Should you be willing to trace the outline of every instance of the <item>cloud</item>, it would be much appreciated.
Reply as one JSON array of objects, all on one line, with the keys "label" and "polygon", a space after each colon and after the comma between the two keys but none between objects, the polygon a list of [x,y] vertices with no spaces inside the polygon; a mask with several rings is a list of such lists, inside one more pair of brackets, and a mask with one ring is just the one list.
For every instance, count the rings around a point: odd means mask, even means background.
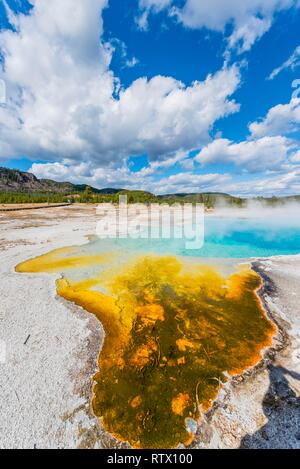
[{"label": "cloud", "polygon": [[118,168],[95,168],[90,162],[83,162],[76,164],[70,164],[66,161],[62,162],[44,163],[34,163],[29,171],[36,175],[38,178],[45,179],[52,179],[63,182],[68,181],[77,184],[79,183],[86,184],[99,188],[111,187],[128,188],[136,187],[141,189],[144,184],[143,179],[139,174],[132,173],[125,165]]},{"label": "cloud", "polygon": [[[47,73],[44,69],[44,50],[36,61],[31,55],[27,60],[23,59],[28,50],[23,48],[24,36],[11,37],[6,42],[6,49],[15,48],[6,59],[6,71],[5,76],[14,86],[22,88],[22,99],[16,103],[11,102],[11,109],[2,110],[3,126],[0,131],[2,139],[6,143],[12,154],[24,152],[33,157],[41,156],[54,157],[59,153],[68,158],[76,158],[79,154],[98,159],[110,160],[112,156],[134,154],[146,151],[154,155],[175,150],[179,148],[193,148],[208,139],[209,130],[216,120],[238,110],[238,105],[227,99],[237,88],[239,81],[239,73],[237,69],[222,70],[214,76],[209,76],[205,82],[196,82],[189,88],[172,78],[158,76],[148,81],[146,78],[137,79],[128,89],[121,90],[117,99],[113,97],[115,83],[112,74],[98,65],[92,66],[89,75],[84,62],[82,67],[73,62],[74,56],[67,51],[61,56],[57,56],[47,40],[44,46],[50,57]],[[31,80],[33,65],[35,71]]]},{"label": "cloud", "polygon": [[[169,14],[176,17],[185,27],[196,29],[205,28],[224,33],[227,26],[232,25],[233,31],[228,40],[228,44],[229,48],[236,48],[241,53],[249,50],[257,40],[261,38],[271,27],[275,12],[294,7],[299,7],[299,0],[212,0],[208,1],[192,0],[185,0],[179,9],[176,5],[169,9]],[[140,0],[139,4],[142,11],[140,18],[141,24],[141,29],[148,29],[148,17],[151,12],[158,12],[175,4],[174,0]]]},{"label": "cloud", "polygon": [[127,149],[127,154],[138,154],[147,152],[150,156],[155,157],[181,149],[188,150],[196,147],[209,140],[209,132],[215,122],[221,117],[237,111],[239,107],[235,102],[227,99],[232,94],[239,84],[239,72],[235,67],[229,70],[224,69],[213,76],[209,76],[204,82],[194,82],[189,88],[171,77],[156,76],[150,80],[143,78],[138,79],[127,89],[121,90],[118,101],[114,103],[113,113],[108,116],[108,121],[105,129],[106,137],[109,141],[110,146],[117,144],[119,152],[122,147]]},{"label": "cloud", "polygon": [[139,64],[139,60],[135,57],[130,58],[132,59],[127,59],[125,63],[125,66],[128,68],[132,68]]},{"label": "cloud", "polygon": [[238,183],[236,182],[224,186],[224,191],[244,197],[263,196],[269,197],[274,196],[280,196],[299,195],[300,191],[300,169],[295,169],[291,171],[287,171],[275,176],[261,178],[254,180],[243,181]]},{"label": "cloud", "polygon": [[203,165],[219,163],[224,164],[233,164],[242,170],[251,173],[255,173],[267,171],[275,171],[280,169],[288,160],[289,152],[293,147],[287,138],[280,136],[274,137],[266,137],[256,140],[252,140],[235,143],[227,139],[217,139],[212,142],[202,149],[195,159]]},{"label": "cloud", "polygon": [[135,190],[153,190],[155,183],[154,172],[149,171],[149,174],[143,170],[139,172],[132,172],[129,167],[125,164],[115,168],[111,167],[95,167],[89,162],[83,162],[76,164],[71,164],[67,161],[62,162],[44,163],[34,163],[29,171],[36,175],[40,179],[52,179],[63,182],[68,181],[78,184],[78,183],[85,184],[98,188],[105,188],[109,187],[116,188],[125,188]]},{"label": "cloud", "polygon": [[203,174],[194,174],[191,172],[183,172],[160,179],[154,178],[154,172],[146,176],[143,170],[137,173],[133,173],[125,166],[116,169],[110,168],[94,168],[88,163],[81,163],[78,165],[71,165],[57,162],[48,164],[33,164],[30,171],[40,178],[54,179],[58,181],[70,181],[74,183],[81,182],[99,188],[109,187],[147,190],[157,194],[176,193],[187,193],[211,191],[230,193],[234,195],[247,197],[263,195],[267,196],[280,195],[278,196],[300,194],[300,169],[296,167],[281,171],[275,175],[271,174],[267,176],[261,177],[261,173],[253,178],[245,177],[240,181],[228,173],[222,174],[215,173]]},{"label": "cloud", "polygon": [[224,174],[213,173],[205,174],[194,174],[191,172],[183,172],[160,179],[154,178],[154,174],[145,175],[143,171],[137,173],[133,173],[125,166],[117,169],[103,168],[94,168],[88,163],[82,163],[70,166],[66,163],[61,163],[58,162],[49,164],[34,164],[30,171],[40,178],[52,178],[58,181],[70,181],[74,183],[81,182],[99,188],[109,187],[147,190],[157,194],[176,193],[187,193],[211,191],[224,192],[243,197],[283,195],[294,195],[300,193],[300,169],[296,167],[281,171],[275,175],[271,173],[261,178],[261,174],[257,175],[253,178],[245,177],[240,181],[231,174],[226,173]]},{"label": "cloud", "polygon": [[136,24],[139,30],[146,32],[148,31],[149,27],[149,23],[148,21],[150,12],[148,10],[144,10],[140,15],[136,16],[135,21]]},{"label": "cloud", "polygon": [[101,12],[107,4],[107,0],[78,0],[75,5],[72,0],[45,2],[41,0],[32,0],[34,7],[30,15],[18,15],[14,17],[15,31],[0,31],[0,47],[4,57],[4,63],[2,76],[7,86],[7,107],[0,110],[0,124],[1,154],[7,156],[15,156],[27,154],[32,157],[51,155],[62,153],[71,154],[77,148],[78,154],[85,151],[75,120],[75,114],[109,100],[114,86],[114,76],[106,71],[111,57],[111,50],[99,42],[103,31],[102,25]]},{"label": "cloud", "polygon": [[136,18],[136,23],[140,30],[145,31],[147,31],[149,26],[148,22],[149,16],[152,13],[157,13],[161,11],[170,6],[173,0],[139,0],[139,8],[141,12]]},{"label": "cloud", "polygon": [[249,129],[253,138],[259,138],[265,136],[285,135],[294,133],[300,130],[300,99],[293,99],[287,104],[280,104],[270,109],[265,117],[260,121],[254,122],[249,125]]},{"label": "cloud", "polygon": [[128,50],[127,46],[125,42],[115,37],[111,39],[107,45],[111,47],[111,52],[116,53],[119,55],[121,64],[122,63],[122,68],[132,68],[139,64],[139,60],[135,57],[134,56],[130,58],[129,58],[128,54]]},{"label": "cloud", "polygon": [[220,174],[216,173],[210,174],[194,174],[191,172],[187,172],[183,173],[179,173],[162,179],[159,182],[152,184],[154,192],[158,194],[177,193],[195,193],[211,191],[219,191],[224,184],[231,180],[231,176],[228,174]]},{"label": "cloud", "polygon": [[[7,91],[7,105],[0,107],[0,158],[16,158],[26,155],[29,159],[47,162],[33,165],[31,170],[40,177],[86,183],[98,187],[124,187],[162,192],[233,191],[260,191],[259,181],[235,184],[232,176],[215,172],[199,166],[217,163],[234,165],[234,173],[248,175],[250,180],[265,171],[272,176],[272,184],[264,190],[280,190],[289,180],[294,191],[299,181],[299,146],[284,136],[299,129],[299,100],[272,108],[264,119],[250,125],[251,137],[240,144],[220,137],[211,143],[211,134],[217,121],[240,110],[233,97],[240,84],[240,71],[237,66],[225,67],[200,82],[196,81],[188,86],[172,77],[165,76],[141,77],[125,88],[109,67],[116,45],[104,42],[102,16],[108,0],[52,0],[51,4],[42,0],[32,0],[33,8],[29,15],[15,15],[10,12],[10,20],[14,25],[14,30],[1,30],[0,35],[0,48],[5,58],[0,76],[5,80]],[[231,18],[234,26],[230,48],[241,42],[246,49],[256,39],[255,18],[262,21],[272,18],[258,8],[259,16],[251,15],[241,1],[235,9],[230,10],[234,0],[229,0],[227,6],[234,16],[221,8],[220,18],[204,19],[211,29],[223,31]],[[149,167],[133,173],[127,165],[128,156],[149,155]],[[170,7],[171,1],[152,2],[140,2],[146,13]],[[134,58],[128,58],[126,44],[118,45],[124,60],[134,64]],[[202,148],[195,159],[189,156],[190,152]],[[288,1],[277,1],[281,8],[288,6]],[[275,2],[269,0],[270,12]],[[252,0],[255,5],[259,5],[258,0]],[[246,29],[238,31],[242,24]],[[244,23],[238,21],[243,15]]]},{"label": "cloud", "polygon": [[290,159],[292,163],[296,163],[296,164],[300,163],[300,150],[298,151],[292,155],[291,159]]},{"label": "cloud", "polygon": [[146,176],[151,176],[155,174],[160,172],[161,170],[165,170],[174,167],[177,165],[184,167],[187,161],[189,161],[189,154],[183,151],[179,151],[175,153],[162,160],[154,161],[150,162],[148,167],[142,169],[139,173],[139,175]]},{"label": "cloud", "polygon": [[[183,192],[197,192],[211,190],[219,190],[221,185],[231,180],[230,176],[226,174],[200,174],[196,175],[191,172],[181,172],[177,174],[158,179],[155,175],[155,171],[150,171],[142,170],[139,172],[131,172],[129,168],[125,166],[118,168],[94,168],[88,163],[81,163],[78,165],[70,165],[65,162],[54,162],[56,163],[33,164],[30,171],[38,177],[42,179],[54,179],[57,181],[69,181],[75,183],[81,182],[99,188],[109,187],[120,188],[126,188],[134,190],[146,190],[157,194]],[[175,157],[179,160],[181,156],[177,155]],[[165,167],[169,166],[166,163]]]},{"label": "cloud", "polygon": [[243,52],[249,50],[252,46],[271,26],[275,12],[295,6],[300,6],[298,0],[228,0],[225,2],[222,0],[211,0],[208,2],[201,2],[197,0],[187,0],[181,9],[175,8],[173,11],[181,22],[186,26],[192,28],[200,28],[204,27],[216,31],[224,32],[226,27],[231,23],[233,26],[233,31],[228,42],[230,48],[237,47],[239,52]]},{"label": "cloud", "polygon": [[230,98],[240,84],[240,73],[237,67],[225,68],[201,82],[195,82],[188,86],[171,77],[156,76],[149,80],[144,77],[137,79],[128,88],[123,88],[118,80],[109,69],[112,51],[111,45],[101,42],[102,28],[101,12],[107,4],[106,0],[72,0],[52,0],[51,4],[42,0],[35,0],[31,15],[19,15],[15,17],[16,31],[0,31],[0,46],[5,58],[2,76],[7,85],[8,96],[7,107],[0,107],[0,157],[17,157],[24,154],[33,159],[52,161],[67,158],[77,162],[90,159],[96,166],[118,164],[130,155],[149,154],[151,160],[160,159],[178,150],[190,150],[208,142],[210,131],[217,120],[239,110],[239,106]]},{"label": "cloud", "polygon": [[276,77],[284,70],[289,69],[294,70],[296,67],[300,66],[300,44],[294,51],[292,55],[279,67],[273,70],[271,74],[269,75],[268,80],[272,80]]},{"label": "cloud", "polygon": [[172,0],[139,0],[139,8],[142,9],[152,9],[156,11],[161,11],[172,3]]},{"label": "cloud", "polygon": [[272,24],[272,20],[269,18],[261,18],[254,16],[248,18],[246,22],[236,27],[231,35],[228,40],[228,48],[232,49],[237,47],[238,53],[242,53],[250,50],[254,43],[264,35],[270,28]]},{"label": "cloud", "polygon": [[93,172],[90,167],[89,163],[81,163],[77,165],[68,165],[67,162],[56,162],[52,163],[34,163],[29,171],[36,175],[38,177],[42,179],[53,179],[57,181],[64,182],[71,182],[78,183],[78,180],[82,181],[89,180],[93,177]]}]

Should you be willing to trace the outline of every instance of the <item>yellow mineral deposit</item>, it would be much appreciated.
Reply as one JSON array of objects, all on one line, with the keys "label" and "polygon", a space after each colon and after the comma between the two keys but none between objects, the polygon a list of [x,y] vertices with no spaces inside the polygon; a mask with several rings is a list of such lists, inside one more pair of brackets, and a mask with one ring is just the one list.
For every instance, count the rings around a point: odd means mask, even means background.
[{"label": "yellow mineral deposit", "polygon": [[[174,448],[180,443],[190,444],[193,439],[186,426],[188,418],[199,422],[200,416],[199,405],[205,411],[210,408],[221,386],[226,380],[224,373],[238,374],[260,361],[262,349],[271,345],[276,328],[267,317],[257,295],[257,291],[261,284],[261,278],[249,268],[245,268],[226,279],[214,269],[195,266],[172,257],[147,256],[142,258],[133,258],[130,264],[103,271],[97,278],[75,281],[65,278],[57,281],[57,294],[93,313],[103,325],[105,330],[105,342],[99,357],[99,372],[95,377],[93,408],[106,430],[122,441],[127,441],[135,448]],[[78,256],[73,250],[55,252],[27,262],[17,267],[17,272],[57,272],[77,266],[84,273],[84,266],[106,262],[105,256]]]},{"label": "yellow mineral deposit", "polygon": [[103,254],[103,255],[92,256],[76,255],[77,249],[76,247],[66,248],[58,249],[44,255],[25,262],[16,266],[16,271],[20,273],[37,273],[41,272],[52,273],[60,272],[61,270],[76,269],[86,266],[99,264],[108,260],[109,259],[108,255]]}]

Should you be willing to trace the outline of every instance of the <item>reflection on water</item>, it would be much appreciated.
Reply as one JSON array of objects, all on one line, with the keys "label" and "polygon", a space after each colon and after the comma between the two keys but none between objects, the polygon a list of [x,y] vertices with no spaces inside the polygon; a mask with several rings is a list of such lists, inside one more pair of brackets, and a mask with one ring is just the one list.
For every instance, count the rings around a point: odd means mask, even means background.
[{"label": "reflection on water", "polygon": [[133,447],[148,448],[174,448],[180,443],[189,444],[193,439],[194,423],[200,419],[199,407],[206,411],[211,405],[228,374],[238,374],[259,361],[262,349],[271,344],[275,328],[265,315],[256,293],[260,285],[260,277],[246,267],[226,278],[212,268],[200,266],[193,263],[180,261],[175,257],[158,256],[151,254],[139,256],[135,253],[115,251],[113,255],[97,253],[97,259],[88,251],[96,247],[91,244],[83,248],[57,251],[17,266],[17,272],[52,272],[63,273],[63,277],[57,281],[57,291],[59,295],[93,313],[103,324],[105,331],[105,342],[99,357],[99,372],[95,377],[93,408],[107,430],[122,441],[128,441]]}]

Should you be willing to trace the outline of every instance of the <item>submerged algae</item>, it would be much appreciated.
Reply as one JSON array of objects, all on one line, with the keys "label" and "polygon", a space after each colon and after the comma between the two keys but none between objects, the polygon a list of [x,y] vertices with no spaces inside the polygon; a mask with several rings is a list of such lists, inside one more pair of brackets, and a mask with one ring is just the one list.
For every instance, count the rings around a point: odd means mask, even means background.
[{"label": "submerged algae", "polygon": [[[69,279],[57,280],[57,291],[59,295],[96,315],[103,325],[106,333],[104,345],[99,357],[100,372],[95,376],[93,404],[94,413],[100,418],[106,430],[122,441],[127,441],[135,448],[174,448],[180,443],[189,444],[194,438],[187,428],[187,422],[191,420],[200,421],[200,407],[204,411],[209,409],[226,379],[224,373],[239,374],[260,360],[262,349],[270,345],[276,328],[266,317],[256,292],[262,283],[260,277],[247,267],[226,279],[213,269],[184,264],[173,257],[162,257],[148,256],[133,260],[130,264],[104,272],[97,278],[73,282]],[[95,289],[98,285],[104,286],[106,294]],[[39,258],[39,271],[43,271],[43,258]],[[26,262],[17,270],[26,272]]]}]

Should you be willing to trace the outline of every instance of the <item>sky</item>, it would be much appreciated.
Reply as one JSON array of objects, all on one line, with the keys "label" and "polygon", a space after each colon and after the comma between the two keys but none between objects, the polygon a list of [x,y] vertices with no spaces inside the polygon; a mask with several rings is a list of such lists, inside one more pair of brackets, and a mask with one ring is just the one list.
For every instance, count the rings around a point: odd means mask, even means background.
[{"label": "sky", "polygon": [[300,194],[300,0],[140,0],[0,0],[0,166],[33,172],[37,177],[90,185],[99,188],[109,187],[147,190],[158,194],[171,193],[217,191],[245,197]]}]

